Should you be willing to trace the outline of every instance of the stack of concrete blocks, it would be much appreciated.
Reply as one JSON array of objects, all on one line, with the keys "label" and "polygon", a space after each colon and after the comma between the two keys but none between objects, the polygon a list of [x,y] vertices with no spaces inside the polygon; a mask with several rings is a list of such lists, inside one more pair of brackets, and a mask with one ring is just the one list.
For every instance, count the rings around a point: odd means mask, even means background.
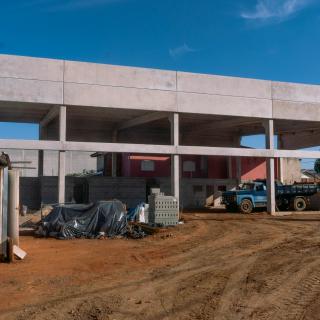
[{"label": "stack of concrete blocks", "polygon": [[148,214],[148,220],[149,224],[155,225],[172,226],[177,225],[179,221],[179,205],[177,199],[171,196],[166,196],[160,192],[160,189],[151,189],[151,194],[148,198],[149,205]]}]

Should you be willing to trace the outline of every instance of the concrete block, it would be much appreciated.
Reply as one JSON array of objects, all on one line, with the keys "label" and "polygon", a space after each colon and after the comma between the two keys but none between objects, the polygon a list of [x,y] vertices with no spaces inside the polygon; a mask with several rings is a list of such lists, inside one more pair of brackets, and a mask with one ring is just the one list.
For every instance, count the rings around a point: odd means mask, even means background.
[{"label": "concrete block", "polygon": [[17,245],[13,245],[13,252],[14,254],[18,259],[23,260],[27,255],[27,253],[19,247]]},{"label": "concrete block", "polygon": [[36,103],[63,104],[63,87],[62,83],[49,81],[30,80],[7,78],[0,78],[0,100],[5,101],[29,102]]},{"label": "concrete block", "polygon": [[273,118],[276,119],[301,120],[310,121],[320,121],[320,102],[318,103],[297,102],[287,101],[273,100]]},{"label": "concrete block", "polygon": [[49,59],[26,57],[21,56],[5,55],[0,55],[0,77],[3,77],[40,80],[53,81],[63,81],[63,60],[58,60]]},{"label": "concrete block", "polygon": [[249,98],[226,96],[191,93],[184,93],[178,92],[178,112],[223,115],[250,117],[271,118],[272,116],[272,100]]},{"label": "concrete block", "polygon": [[178,72],[177,79],[178,91],[196,93],[201,93],[245,97],[249,97],[267,99],[271,99],[271,82],[267,81],[243,78],[199,74],[195,74],[182,72]]},{"label": "concrete block", "polygon": [[272,82],[272,98],[278,100],[282,100],[295,101],[315,103],[320,103],[320,85],[311,85],[292,83]]},{"label": "concrete block", "polygon": [[64,78],[65,82],[81,83],[86,84],[94,84],[106,86],[113,86],[151,89],[176,91],[176,72],[153,69],[138,68],[119,66],[100,64],[66,61],[65,64],[65,74]]},{"label": "concrete block", "polygon": [[64,90],[64,99],[65,104],[69,105],[90,106],[114,108],[135,109],[157,111],[176,111],[176,93],[171,91],[166,91],[142,89],[117,87],[113,87],[97,85],[93,85],[69,83],[65,83]]}]

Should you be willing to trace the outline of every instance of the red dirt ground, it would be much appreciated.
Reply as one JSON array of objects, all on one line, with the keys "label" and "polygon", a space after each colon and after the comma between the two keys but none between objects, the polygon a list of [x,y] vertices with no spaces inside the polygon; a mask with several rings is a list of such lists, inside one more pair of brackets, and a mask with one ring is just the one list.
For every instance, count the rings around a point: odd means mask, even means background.
[{"label": "red dirt ground", "polygon": [[320,215],[304,215],[276,218],[263,214],[252,215],[201,213],[185,214],[186,223],[166,232],[140,240],[72,240],[68,241],[27,237],[21,237],[21,247],[29,253],[26,260],[8,264],[0,264],[0,319],[62,320],[109,319],[251,319],[320,319]]}]

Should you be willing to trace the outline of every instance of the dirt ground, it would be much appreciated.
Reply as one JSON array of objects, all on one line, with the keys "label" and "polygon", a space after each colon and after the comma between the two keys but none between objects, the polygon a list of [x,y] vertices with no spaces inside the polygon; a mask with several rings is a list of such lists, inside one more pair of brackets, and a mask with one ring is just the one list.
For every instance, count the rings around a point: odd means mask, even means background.
[{"label": "dirt ground", "polygon": [[13,264],[0,264],[0,319],[58,320],[171,319],[320,319],[320,215],[300,215],[275,218],[262,213],[254,215],[196,213],[183,215],[187,223],[165,233],[139,240],[72,240],[38,239],[26,236],[21,238],[21,247],[29,253],[25,261],[17,261]]}]

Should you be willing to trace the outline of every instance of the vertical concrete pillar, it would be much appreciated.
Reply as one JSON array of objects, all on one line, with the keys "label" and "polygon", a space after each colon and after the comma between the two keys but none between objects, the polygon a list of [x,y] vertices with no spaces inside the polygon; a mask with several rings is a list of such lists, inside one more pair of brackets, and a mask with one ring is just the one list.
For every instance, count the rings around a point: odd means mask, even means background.
[{"label": "vertical concrete pillar", "polygon": [[[117,175],[117,153],[114,153],[113,151],[112,156],[112,177],[116,177]],[[112,137],[112,141],[113,143],[117,142],[117,139],[118,133],[115,129],[115,131],[113,131]]]},{"label": "vertical concrete pillar", "polygon": [[[278,177],[281,182],[284,183],[284,159],[282,158],[278,158]],[[283,145],[282,136],[280,135],[278,135],[278,149],[283,149]]]},{"label": "vertical concrete pillar", "polygon": [[62,204],[65,203],[65,165],[66,153],[63,151],[59,151],[59,165],[58,169],[59,173],[58,180],[58,202]]},{"label": "vertical concrete pillar", "polygon": [[[44,152],[43,150],[39,150],[38,155],[38,176],[40,177],[44,175]],[[39,124],[39,140],[43,140],[47,138],[47,129],[41,124]]]},{"label": "vertical concrete pillar", "polygon": [[[59,151],[59,162],[58,173],[59,171],[58,178],[58,202],[63,204],[64,202],[65,204],[65,175],[66,171],[65,169],[66,159],[66,155],[65,151]],[[59,139],[62,143],[66,141],[66,107],[64,106],[60,106],[59,113]]]},{"label": "vertical concrete pillar", "polygon": [[[172,195],[177,199],[180,204],[180,160],[179,155],[171,155],[171,185]],[[179,114],[177,113],[173,113],[170,118],[171,130],[171,141],[172,145],[177,146],[179,145]]]},{"label": "vertical concrete pillar", "polygon": [[[266,160],[267,172],[267,209],[268,213],[273,214],[277,213],[276,212],[276,207],[275,186],[275,169],[274,165],[275,163],[275,159],[273,158],[269,158]],[[266,137],[266,148],[272,150],[274,150],[274,124],[273,120],[267,120],[264,125],[265,129]]]},{"label": "vertical concrete pillar", "polygon": [[236,160],[236,165],[237,179],[237,183],[240,184],[241,184],[242,180],[242,159],[241,157],[237,157]]},{"label": "vertical concrete pillar", "polygon": [[20,207],[19,198],[19,182],[20,176],[18,170],[9,170],[8,173],[8,235],[12,240],[14,245],[19,246],[19,205]]},{"label": "vertical concrete pillar", "polygon": [[227,159],[228,163],[228,170],[227,168],[228,172],[228,179],[232,179],[233,177],[233,172],[232,161],[232,157],[228,157]]},{"label": "vertical concrete pillar", "polygon": [[273,214],[277,213],[276,212],[276,207],[275,188],[275,179],[274,168],[275,170],[274,163],[275,159],[273,158],[268,158],[266,162],[267,168],[267,209],[268,213]]},{"label": "vertical concrete pillar", "polygon": [[6,258],[7,256],[7,248],[8,226],[8,168],[0,168],[0,258]]}]

